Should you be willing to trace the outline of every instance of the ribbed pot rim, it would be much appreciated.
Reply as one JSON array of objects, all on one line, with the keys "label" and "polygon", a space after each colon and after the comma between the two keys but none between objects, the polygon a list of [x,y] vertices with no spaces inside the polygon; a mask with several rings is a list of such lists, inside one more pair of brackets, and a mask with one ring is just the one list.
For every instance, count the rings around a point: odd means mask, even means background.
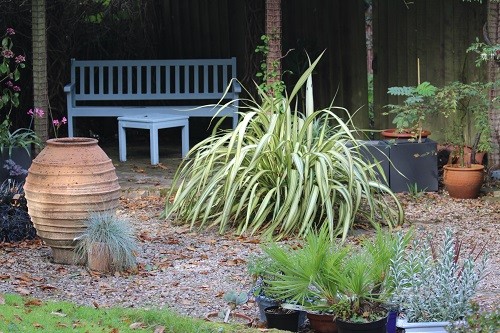
[{"label": "ribbed pot rim", "polygon": [[484,165],[480,164],[471,164],[471,166],[469,167],[463,167],[457,164],[448,164],[443,166],[443,168],[447,170],[459,171],[470,172],[476,171],[480,171],[484,169]]},{"label": "ribbed pot rim", "polygon": [[96,145],[98,142],[98,140],[93,138],[81,137],[69,137],[65,138],[56,138],[47,140],[46,142],[48,145],[57,146],[73,145],[82,146],[87,146]]}]

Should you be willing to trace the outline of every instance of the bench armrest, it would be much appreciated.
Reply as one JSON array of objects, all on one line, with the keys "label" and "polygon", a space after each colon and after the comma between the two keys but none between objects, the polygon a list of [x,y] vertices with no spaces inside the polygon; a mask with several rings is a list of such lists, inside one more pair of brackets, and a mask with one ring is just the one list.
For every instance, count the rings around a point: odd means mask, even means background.
[{"label": "bench armrest", "polygon": [[242,87],[240,83],[238,81],[234,80],[232,84],[233,84],[233,92],[238,94],[241,93],[242,89]]},{"label": "bench armrest", "polygon": [[70,83],[64,86],[64,92],[69,93],[73,91],[74,89],[75,84],[74,83]]}]

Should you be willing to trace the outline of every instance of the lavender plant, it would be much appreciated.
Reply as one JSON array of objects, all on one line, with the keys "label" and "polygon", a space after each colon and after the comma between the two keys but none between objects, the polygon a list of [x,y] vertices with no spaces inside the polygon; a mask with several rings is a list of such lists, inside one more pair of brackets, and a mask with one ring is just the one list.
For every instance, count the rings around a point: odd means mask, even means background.
[{"label": "lavender plant", "polygon": [[477,255],[472,251],[465,257],[461,259],[461,243],[454,236],[452,230],[446,229],[443,242],[437,249],[431,242],[423,242],[419,240],[415,240],[411,251],[406,258],[402,259],[401,254],[393,260],[390,273],[395,284],[392,301],[399,304],[406,318],[410,322],[449,321],[454,321],[462,319],[471,312],[471,300],[474,295],[479,282],[484,275],[487,256],[482,249]]}]

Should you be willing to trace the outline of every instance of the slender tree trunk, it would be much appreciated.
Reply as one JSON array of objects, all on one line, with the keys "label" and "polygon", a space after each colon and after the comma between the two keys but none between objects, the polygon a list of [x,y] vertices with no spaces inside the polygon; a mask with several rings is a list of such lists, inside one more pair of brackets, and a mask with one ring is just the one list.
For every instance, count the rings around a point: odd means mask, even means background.
[{"label": "slender tree trunk", "polygon": [[47,116],[49,112],[47,73],[47,59],[46,26],[46,0],[32,0],[32,29],[33,67],[33,84],[34,106],[36,108],[40,108],[44,110],[44,117],[35,117],[35,132],[44,143],[48,137],[48,127]]},{"label": "slender tree trunk", "polygon": [[[500,169],[500,109],[491,107],[489,111],[489,120],[491,128],[491,139],[493,146],[493,150],[489,156],[489,166],[495,169]],[[500,44],[500,3],[489,1],[488,6],[488,22],[487,20],[488,36],[492,44]],[[490,61],[488,64],[488,69],[489,81],[494,82],[500,80],[500,65],[495,61]],[[491,98],[500,98],[500,87],[490,90]]]},{"label": "slender tree trunk", "polygon": [[282,56],[281,47],[281,28],[282,30],[281,21],[281,0],[266,0],[266,6],[265,10],[266,18],[266,34],[269,38],[269,52],[266,61],[268,74],[267,77],[267,85],[272,87],[272,83],[281,80],[281,60]]}]

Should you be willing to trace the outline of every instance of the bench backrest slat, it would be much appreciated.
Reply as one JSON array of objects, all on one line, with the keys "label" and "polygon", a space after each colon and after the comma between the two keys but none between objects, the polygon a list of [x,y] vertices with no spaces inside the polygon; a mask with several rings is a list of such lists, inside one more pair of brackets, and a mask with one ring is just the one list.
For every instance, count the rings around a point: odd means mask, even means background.
[{"label": "bench backrest slat", "polygon": [[[80,61],[72,60],[71,79],[76,88],[74,97],[75,101],[92,101],[107,100],[111,101],[126,100],[146,100],[220,99],[224,94],[227,88],[231,83],[231,79],[236,78],[236,58],[229,59],[167,60],[104,60]],[[230,90],[225,98],[232,99],[234,95]]]}]

